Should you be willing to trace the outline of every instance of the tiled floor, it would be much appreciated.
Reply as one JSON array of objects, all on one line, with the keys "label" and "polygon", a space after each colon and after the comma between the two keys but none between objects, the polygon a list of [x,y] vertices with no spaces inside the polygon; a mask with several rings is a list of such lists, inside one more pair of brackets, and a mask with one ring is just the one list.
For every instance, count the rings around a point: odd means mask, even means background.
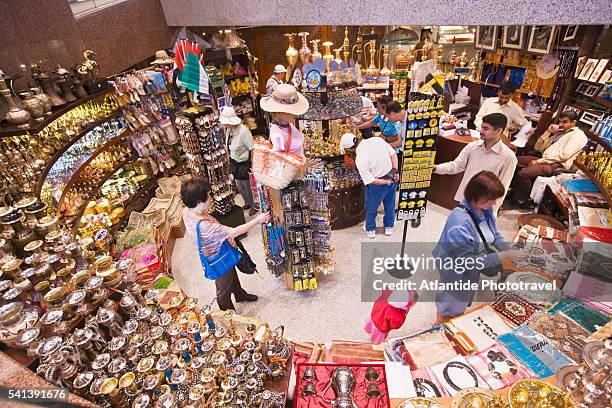
[{"label": "tiled floor", "polygon": [[[292,339],[325,342],[337,339],[367,341],[368,337],[363,328],[371,309],[371,303],[360,302],[360,244],[367,239],[360,224],[350,228],[332,232],[332,240],[335,250],[336,269],[333,274],[320,278],[319,289],[311,292],[295,292],[285,289],[284,281],[271,275],[265,267],[264,254],[258,229],[252,230],[244,241],[245,247],[260,269],[260,273],[255,275],[238,274],[243,286],[247,291],[259,295],[259,300],[254,303],[241,303],[236,305],[238,313],[259,318],[272,326],[285,325],[285,335]],[[204,278],[194,246],[182,239],[176,243],[173,258],[173,270],[178,283],[185,292],[208,303],[214,298],[214,283]],[[430,203],[426,216],[418,229],[408,229],[407,242],[437,242],[449,211]],[[392,332],[391,337],[423,330],[431,326],[435,319],[435,304],[422,302],[417,304],[410,312],[404,325],[400,330]],[[498,222],[499,229],[508,240],[516,230],[516,219],[518,214],[514,211],[500,211]],[[384,242],[401,242],[402,228],[399,224],[390,238],[379,231],[376,240]],[[382,225],[382,214],[377,222]]]}]

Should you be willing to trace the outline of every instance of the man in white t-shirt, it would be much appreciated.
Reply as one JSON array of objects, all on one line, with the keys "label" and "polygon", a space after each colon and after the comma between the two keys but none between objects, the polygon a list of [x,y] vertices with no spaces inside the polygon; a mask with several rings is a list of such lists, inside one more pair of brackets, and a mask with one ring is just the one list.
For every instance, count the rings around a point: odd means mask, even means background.
[{"label": "man in white t-shirt", "polygon": [[271,95],[278,84],[284,84],[285,75],[286,77],[287,69],[283,65],[279,64],[274,67],[272,76],[268,80],[266,84],[266,95]]},{"label": "man in white t-shirt", "polygon": [[[365,186],[364,206],[366,214],[365,230],[368,238],[375,238],[377,210],[382,201],[384,208],[384,219],[385,235],[392,235],[395,218],[395,189],[398,178],[398,160],[394,149],[381,137],[373,137],[361,141],[356,149],[356,165]],[[342,136],[340,145],[344,149],[352,148],[356,142],[356,138],[353,134],[347,133]]]}]

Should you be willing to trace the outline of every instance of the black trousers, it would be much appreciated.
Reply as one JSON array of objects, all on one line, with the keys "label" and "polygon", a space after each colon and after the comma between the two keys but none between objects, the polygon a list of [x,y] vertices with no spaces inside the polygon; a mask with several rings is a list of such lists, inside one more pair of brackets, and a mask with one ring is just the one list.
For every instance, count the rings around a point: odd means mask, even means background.
[{"label": "black trousers", "polygon": [[235,308],[231,298],[232,293],[233,293],[237,301],[241,300],[248,294],[241,286],[237,273],[236,268],[232,268],[219,278],[215,280],[217,302],[220,310],[224,311],[230,309],[235,310]]}]

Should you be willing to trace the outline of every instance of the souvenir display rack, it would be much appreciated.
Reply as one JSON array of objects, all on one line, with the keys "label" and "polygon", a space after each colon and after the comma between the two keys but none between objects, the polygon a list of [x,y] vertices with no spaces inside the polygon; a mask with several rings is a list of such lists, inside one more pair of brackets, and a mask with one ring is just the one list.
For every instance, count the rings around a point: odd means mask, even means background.
[{"label": "souvenir display rack", "polygon": [[193,175],[201,177],[210,183],[215,212],[221,215],[225,215],[231,212],[235,204],[234,199],[235,194],[232,182],[229,176],[229,160],[221,126],[211,108],[208,108],[202,112],[196,113],[188,113],[184,111],[176,115],[175,123],[178,130],[181,144],[187,155],[187,167]]},{"label": "souvenir display rack", "polygon": [[[329,123],[334,121],[347,118],[362,111],[361,97],[350,84],[346,87],[336,88],[328,87],[312,92],[307,91],[303,92],[311,104],[308,112],[303,116],[305,123],[304,132],[306,136],[305,149],[306,156],[323,160],[327,172],[326,181],[329,185],[327,189],[330,213],[330,224],[333,229],[341,229],[355,225],[365,219],[365,214],[363,206],[363,196],[364,186],[359,177],[355,167],[344,163],[344,156],[340,154],[339,142],[343,133],[352,131],[349,127]],[[318,131],[315,122],[322,122],[322,131]],[[329,92],[333,94],[329,100]]]}]

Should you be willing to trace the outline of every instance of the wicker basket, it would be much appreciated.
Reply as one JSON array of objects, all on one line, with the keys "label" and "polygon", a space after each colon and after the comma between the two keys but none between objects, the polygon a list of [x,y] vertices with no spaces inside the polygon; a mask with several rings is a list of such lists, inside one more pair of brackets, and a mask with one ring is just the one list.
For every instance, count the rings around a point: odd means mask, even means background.
[{"label": "wicker basket", "polygon": [[281,152],[273,151],[271,143],[267,141],[258,141],[254,143],[253,156],[253,174],[256,180],[263,185],[279,190],[287,187],[296,176],[300,174],[306,163],[306,158],[289,152]]}]

